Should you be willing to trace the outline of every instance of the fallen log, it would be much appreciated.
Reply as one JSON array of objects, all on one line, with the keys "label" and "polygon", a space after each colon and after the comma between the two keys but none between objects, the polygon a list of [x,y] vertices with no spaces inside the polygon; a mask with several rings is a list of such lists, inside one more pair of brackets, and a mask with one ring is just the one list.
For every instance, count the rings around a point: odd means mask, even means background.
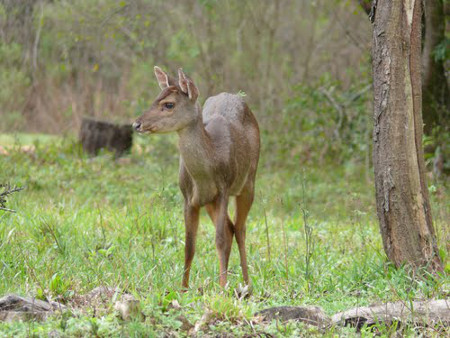
[{"label": "fallen log", "polygon": [[398,302],[386,303],[382,305],[365,307],[358,307],[337,313],[330,318],[324,313],[323,309],[317,306],[282,306],[265,309],[254,314],[265,321],[278,320],[283,322],[291,320],[298,321],[321,328],[335,326],[348,326],[355,327],[358,331],[364,326],[368,327],[379,324],[390,325],[395,322],[405,325],[428,327],[436,326],[447,329],[450,325],[450,300],[446,299],[441,300],[433,300],[405,302]]},{"label": "fallen log", "polygon": [[266,309],[260,311],[255,314],[257,316],[262,317],[263,320],[268,321],[275,319],[285,322],[291,320],[304,322],[304,323],[316,326],[321,327],[329,326],[331,322],[330,318],[324,313],[323,309],[317,306],[279,306]]},{"label": "fallen log", "polygon": [[54,314],[57,310],[62,311],[66,309],[64,305],[52,301],[48,302],[33,298],[27,298],[12,294],[10,294],[0,298],[0,321],[7,321],[9,322],[19,320],[27,321],[28,320],[45,320],[48,316]]},{"label": "fallen log", "polygon": [[428,326],[437,325],[446,327],[450,326],[450,300],[445,299],[439,300],[416,301],[408,302],[402,302],[386,303],[382,305],[366,307],[356,307],[336,314],[332,316],[332,322],[337,325],[344,326],[351,326],[360,329],[365,325],[370,326],[377,324],[398,322],[406,325],[411,324],[422,326]]}]

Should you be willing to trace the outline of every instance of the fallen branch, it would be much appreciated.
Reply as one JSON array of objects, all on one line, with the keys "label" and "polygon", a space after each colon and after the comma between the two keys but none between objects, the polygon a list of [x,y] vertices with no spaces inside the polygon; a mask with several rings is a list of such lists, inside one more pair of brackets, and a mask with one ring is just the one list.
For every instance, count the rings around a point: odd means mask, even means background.
[{"label": "fallen branch", "polygon": [[379,324],[389,325],[395,322],[406,326],[411,325],[417,327],[437,327],[441,330],[446,330],[450,325],[450,299],[435,300],[386,303],[382,305],[366,307],[358,307],[337,313],[330,318],[324,312],[320,307],[314,306],[281,306],[262,310],[254,315],[268,321],[276,319],[283,322],[291,320],[304,322],[307,324],[316,326],[320,328],[335,326],[348,326],[355,327],[358,331],[365,326],[370,327]]},{"label": "fallen branch", "polygon": [[6,208],[6,205],[7,197],[12,194],[16,192],[20,191],[24,189],[23,187],[12,187],[8,184],[0,184],[0,188],[3,188],[3,192],[0,193],[0,210],[15,213],[16,211],[12,209]]},{"label": "fallen branch", "polygon": [[66,306],[56,302],[51,301],[49,302],[43,301],[35,298],[23,297],[14,294],[10,294],[0,298],[0,321],[5,321],[10,322],[20,320],[44,320],[57,311],[61,312],[66,310]]},{"label": "fallen branch", "polygon": [[402,302],[388,303],[379,306],[363,307],[359,307],[338,313],[332,316],[332,320],[334,324],[345,326],[349,325],[357,327],[359,329],[365,325],[370,326],[381,323],[385,323],[400,322],[404,324],[410,324],[428,326],[435,324],[447,327],[450,325],[450,300],[442,299],[440,300],[418,301],[414,301],[407,303]]}]

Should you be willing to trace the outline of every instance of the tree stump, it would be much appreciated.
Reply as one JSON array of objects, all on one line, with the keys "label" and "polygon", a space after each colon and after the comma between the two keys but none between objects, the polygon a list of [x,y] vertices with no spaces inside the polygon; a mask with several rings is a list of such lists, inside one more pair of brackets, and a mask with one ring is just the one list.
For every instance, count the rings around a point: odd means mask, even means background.
[{"label": "tree stump", "polygon": [[96,120],[91,118],[83,118],[80,130],[79,138],[82,145],[83,150],[91,155],[96,156],[100,149],[106,149],[115,153],[116,158],[120,156],[125,152],[130,150],[132,145],[132,140],[133,130],[131,125],[127,124],[123,124],[121,125],[103,121]]}]

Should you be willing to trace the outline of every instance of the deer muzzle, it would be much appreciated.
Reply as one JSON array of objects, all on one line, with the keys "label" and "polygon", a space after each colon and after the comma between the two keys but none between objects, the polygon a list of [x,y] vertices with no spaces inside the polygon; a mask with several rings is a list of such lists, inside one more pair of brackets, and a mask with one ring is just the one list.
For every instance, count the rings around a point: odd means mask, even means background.
[{"label": "deer muzzle", "polygon": [[142,123],[138,121],[135,121],[132,125],[133,129],[139,132],[141,131],[141,129]]}]

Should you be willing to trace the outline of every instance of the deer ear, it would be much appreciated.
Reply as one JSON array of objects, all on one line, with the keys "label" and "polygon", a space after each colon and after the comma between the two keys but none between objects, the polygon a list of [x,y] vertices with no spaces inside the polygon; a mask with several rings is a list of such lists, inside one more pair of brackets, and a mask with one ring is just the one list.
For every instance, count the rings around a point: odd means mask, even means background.
[{"label": "deer ear", "polygon": [[190,78],[185,75],[181,68],[178,70],[179,80],[179,86],[184,93],[188,95],[189,99],[195,102],[197,99],[199,95],[199,91],[198,89]]},{"label": "deer ear", "polygon": [[165,88],[169,87],[169,78],[167,74],[158,67],[156,65],[154,68],[154,72],[158,82],[161,89],[165,89]]},{"label": "deer ear", "polygon": [[194,103],[197,99],[199,95],[199,91],[198,89],[191,79],[187,79],[188,95],[190,100],[194,101]]},{"label": "deer ear", "polygon": [[178,77],[179,86],[184,93],[188,95],[188,82],[184,73],[180,67],[178,70]]}]

